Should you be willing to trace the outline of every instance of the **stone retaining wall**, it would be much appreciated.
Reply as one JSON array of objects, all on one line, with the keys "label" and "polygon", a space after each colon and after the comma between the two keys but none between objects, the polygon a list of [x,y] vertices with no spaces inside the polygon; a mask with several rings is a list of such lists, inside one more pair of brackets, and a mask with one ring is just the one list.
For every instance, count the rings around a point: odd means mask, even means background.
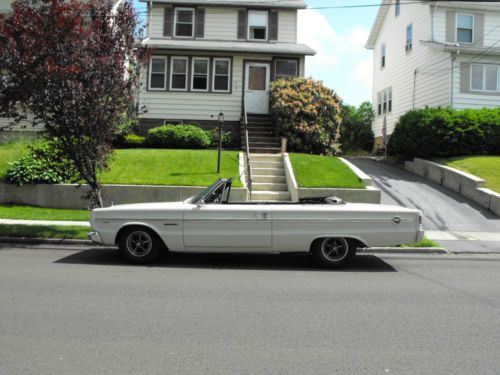
[{"label": "stone retaining wall", "polygon": [[422,159],[416,158],[412,161],[405,162],[405,168],[409,171],[454,191],[472,201],[500,216],[500,194],[486,188],[484,180],[475,176],[448,166],[443,165]]},{"label": "stone retaining wall", "polygon": [[[25,185],[20,187],[12,184],[0,183],[0,204],[12,204],[29,205],[41,207],[76,209],[88,209],[89,203],[84,197],[89,190],[88,186],[84,185],[66,184],[47,185],[43,184],[35,185]],[[138,203],[181,201],[195,195],[204,189],[204,187],[164,186],[140,185],[105,185],[103,188],[103,197],[105,206],[121,204]],[[231,201],[247,201],[247,190],[244,188],[233,188],[231,191]]]}]

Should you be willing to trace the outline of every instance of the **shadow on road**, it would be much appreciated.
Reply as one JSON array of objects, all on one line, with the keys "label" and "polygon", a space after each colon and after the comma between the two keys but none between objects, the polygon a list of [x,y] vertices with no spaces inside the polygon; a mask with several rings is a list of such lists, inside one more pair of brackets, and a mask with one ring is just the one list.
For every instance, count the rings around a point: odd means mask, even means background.
[{"label": "shadow on road", "polygon": [[131,265],[124,262],[117,250],[96,248],[79,252],[53,262],[61,264],[73,264],[115,266],[146,267],[183,268],[253,270],[298,271],[345,272],[398,272],[393,267],[376,256],[370,255],[360,255],[355,257],[351,266],[339,269],[327,269],[319,267],[311,256],[307,254],[192,254],[170,253],[164,256],[156,263],[149,265]]}]

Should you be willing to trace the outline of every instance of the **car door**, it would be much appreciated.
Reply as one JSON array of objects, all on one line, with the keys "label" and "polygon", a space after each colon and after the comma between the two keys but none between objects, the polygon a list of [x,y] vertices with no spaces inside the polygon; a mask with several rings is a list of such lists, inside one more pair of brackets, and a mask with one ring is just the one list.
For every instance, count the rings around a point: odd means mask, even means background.
[{"label": "car door", "polygon": [[184,212],[183,229],[183,239],[185,249],[209,249],[214,251],[228,249],[269,249],[272,245],[272,211],[264,205],[242,204],[205,204],[199,205],[187,204]]}]

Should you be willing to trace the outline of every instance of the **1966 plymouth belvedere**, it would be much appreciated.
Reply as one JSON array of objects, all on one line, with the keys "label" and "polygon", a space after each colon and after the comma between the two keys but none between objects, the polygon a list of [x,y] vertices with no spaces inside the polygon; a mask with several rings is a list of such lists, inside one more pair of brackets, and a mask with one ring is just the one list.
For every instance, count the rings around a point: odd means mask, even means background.
[{"label": "1966 plymouth belvedere", "polygon": [[117,245],[127,260],[136,263],[146,263],[154,261],[164,249],[173,252],[271,252],[286,253],[311,252],[320,263],[327,266],[338,266],[347,264],[355,254],[358,247],[390,246],[418,242],[423,238],[421,211],[394,206],[346,203],[334,198],[313,199],[296,203],[256,202],[229,202],[232,180],[221,179],[196,196],[182,202],[120,205],[92,210],[91,223],[93,230],[89,235],[94,242],[109,245]]}]

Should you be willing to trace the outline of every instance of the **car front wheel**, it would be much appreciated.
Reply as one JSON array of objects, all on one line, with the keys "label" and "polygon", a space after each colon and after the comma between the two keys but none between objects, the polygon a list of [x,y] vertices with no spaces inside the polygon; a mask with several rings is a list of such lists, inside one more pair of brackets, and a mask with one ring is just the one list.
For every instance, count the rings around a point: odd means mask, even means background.
[{"label": "car front wheel", "polygon": [[347,239],[340,237],[331,237],[318,240],[313,244],[312,252],[316,259],[321,265],[329,267],[340,267],[349,264],[356,252],[356,247],[350,244],[350,243]]},{"label": "car front wheel", "polygon": [[120,251],[126,260],[132,263],[143,264],[154,262],[159,257],[162,248],[161,241],[153,231],[147,228],[139,227],[132,227],[125,230],[120,236],[118,243]]}]

